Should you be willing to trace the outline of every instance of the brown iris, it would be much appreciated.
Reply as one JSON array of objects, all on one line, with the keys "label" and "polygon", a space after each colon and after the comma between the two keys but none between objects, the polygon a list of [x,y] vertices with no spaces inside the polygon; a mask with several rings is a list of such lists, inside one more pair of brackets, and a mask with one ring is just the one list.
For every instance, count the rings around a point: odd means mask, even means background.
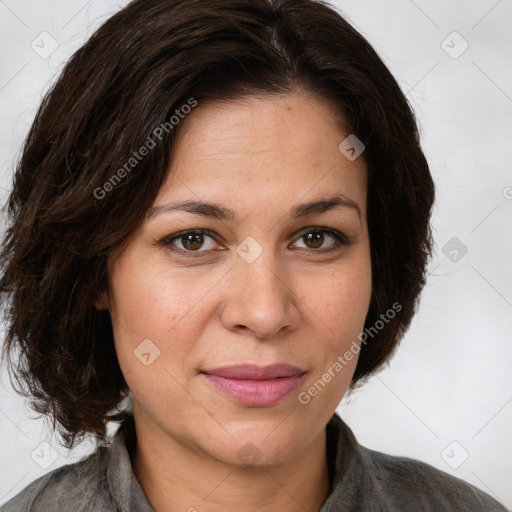
[{"label": "brown iris", "polygon": [[204,236],[201,234],[193,233],[191,234],[183,235],[181,238],[184,247],[189,250],[194,250],[198,249],[203,245],[204,241]]},{"label": "brown iris", "polygon": [[324,237],[324,233],[317,231],[316,232],[312,232],[307,234],[302,237],[305,240],[306,246],[308,243],[313,245],[308,246],[311,248],[316,248],[321,247]]}]

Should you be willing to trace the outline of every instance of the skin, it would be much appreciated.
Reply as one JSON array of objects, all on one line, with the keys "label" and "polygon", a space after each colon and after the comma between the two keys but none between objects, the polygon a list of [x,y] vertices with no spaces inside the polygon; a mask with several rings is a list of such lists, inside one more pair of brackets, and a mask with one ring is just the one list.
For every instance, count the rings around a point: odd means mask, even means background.
[{"label": "skin", "polygon": [[[111,290],[101,303],[111,311],[115,345],[121,369],[133,395],[137,442],[132,467],[155,512],[241,510],[248,511],[317,511],[328,494],[329,480],[325,446],[325,427],[350,384],[357,361],[356,356],[306,405],[297,400],[300,392],[307,391],[351,345],[363,328],[371,297],[371,262],[366,216],[366,169],[362,156],[350,162],[337,148],[347,135],[337,125],[333,109],[324,102],[300,91],[287,95],[246,97],[240,100],[200,104],[181,122],[170,172],[153,206],[186,199],[213,202],[235,211],[236,220],[224,220],[176,210],[149,217],[110,267]],[[298,387],[278,403],[268,407],[245,407],[213,387],[199,370],[242,363],[264,366],[278,362],[293,364],[306,372]],[[341,207],[295,219],[289,214],[295,205],[337,195],[342,195],[359,205],[361,218],[353,208]],[[149,339],[161,353],[146,367],[133,353],[144,339]],[[171,246],[161,241],[187,229],[210,229],[214,234],[187,243],[187,238],[174,239]],[[251,236],[263,252],[250,264],[235,251]],[[347,235],[351,245],[339,245],[328,232],[311,241],[305,236],[321,225]],[[255,463],[247,467],[236,453],[244,446],[255,453]],[[196,254],[197,258],[178,254],[179,249]]]}]

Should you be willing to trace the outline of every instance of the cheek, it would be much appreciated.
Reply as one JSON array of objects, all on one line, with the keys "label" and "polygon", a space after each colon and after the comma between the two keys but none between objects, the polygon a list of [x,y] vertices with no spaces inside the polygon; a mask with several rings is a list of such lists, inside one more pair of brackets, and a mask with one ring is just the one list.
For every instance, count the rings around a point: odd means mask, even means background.
[{"label": "cheek", "polygon": [[[347,341],[347,337],[351,340],[359,334],[363,328],[371,298],[372,286],[371,261],[368,253],[364,251],[361,257],[355,257],[349,260],[342,262],[338,268],[320,276],[314,276],[303,283],[306,287],[303,292],[304,301],[315,314],[317,324],[324,324],[326,332],[330,332],[333,348],[340,349]],[[317,293],[307,293],[307,289],[312,290],[316,289]]]},{"label": "cheek", "polygon": [[212,287],[214,283],[213,279],[198,277],[189,271],[182,272],[170,269],[159,263],[151,263],[151,258],[135,253],[123,255],[123,258],[117,261],[111,272],[112,294],[116,299],[111,306],[112,319],[125,338],[126,335],[140,341],[145,338],[165,339],[165,334],[179,326],[184,319],[194,315],[194,311],[208,289]]},{"label": "cheek", "polygon": [[175,373],[173,368],[180,367],[194,346],[194,342],[199,336],[205,316],[200,314],[199,304],[209,283],[198,280],[184,279],[169,273],[168,269],[140,265],[140,259],[128,253],[117,261],[111,272],[112,294],[115,299],[111,305],[111,312],[114,334],[114,341],[119,363],[128,383],[143,373],[145,381],[144,387],[150,387],[151,380],[157,378],[155,368],[164,367]]},{"label": "cheek", "polygon": [[203,293],[196,287],[191,290],[189,284],[165,274],[167,270],[152,268],[148,265],[140,265],[140,260],[127,253],[118,261],[111,271],[112,295],[116,299],[111,305],[111,314],[113,327],[115,348],[120,367],[129,389],[140,404],[161,404],[168,400],[168,395],[179,396],[182,368],[198,336],[197,332],[201,328],[194,304],[198,302]]},{"label": "cheek", "polygon": [[318,284],[322,284],[322,292],[310,297],[308,304],[311,311],[309,318],[314,327],[315,350],[311,352],[312,372],[302,388],[298,398],[299,403],[312,414],[318,415],[327,421],[340,402],[349,386],[356,367],[360,351],[360,343],[359,336],[363,329],[371,297],[371,263],[368,255],[347,263],[343,268],[317,279]]}]

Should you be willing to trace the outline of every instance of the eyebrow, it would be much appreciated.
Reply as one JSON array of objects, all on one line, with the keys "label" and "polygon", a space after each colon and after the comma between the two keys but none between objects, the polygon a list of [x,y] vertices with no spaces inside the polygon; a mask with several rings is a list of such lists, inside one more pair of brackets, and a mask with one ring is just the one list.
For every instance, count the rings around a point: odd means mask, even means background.
[{"label": "eyebrow", "polygon": [[[175,202],[154,206],[150,208],[147,214],[148,220],[161,214],[173,211],[183,211],[205,217],[212,217],[221,220],[232,221],[236,220],[236,213],[230,209],[214,203],[210,203],[192,200]],[[337,195],[332,197],[319,199],[314,201],[297,205],[293,207],[290,214],[292,218],[299,218],[314,214],[321,214],[337,208],[344,208],[351,209],[357,213],[360,222],[362,222],[362,213],[358,203],[343,195]]]}]

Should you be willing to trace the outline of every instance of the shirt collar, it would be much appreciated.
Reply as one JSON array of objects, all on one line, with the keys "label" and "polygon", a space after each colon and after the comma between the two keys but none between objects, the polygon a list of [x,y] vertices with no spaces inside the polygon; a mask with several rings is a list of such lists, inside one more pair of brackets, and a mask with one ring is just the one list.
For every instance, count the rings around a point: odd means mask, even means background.
[{"label": "shirt collar", "polygon": [[106,476],[109,489],[112,497],[116,504],[117,508],[120,512],[155,512],[148,502],[141,486],[132,470],[132,463],[130,457],[130,450],[133,454],[133,450],[135,438],[134,418],[131,414],[122,423],[115,435],[110,450],[110,457],[107,465]]}]

